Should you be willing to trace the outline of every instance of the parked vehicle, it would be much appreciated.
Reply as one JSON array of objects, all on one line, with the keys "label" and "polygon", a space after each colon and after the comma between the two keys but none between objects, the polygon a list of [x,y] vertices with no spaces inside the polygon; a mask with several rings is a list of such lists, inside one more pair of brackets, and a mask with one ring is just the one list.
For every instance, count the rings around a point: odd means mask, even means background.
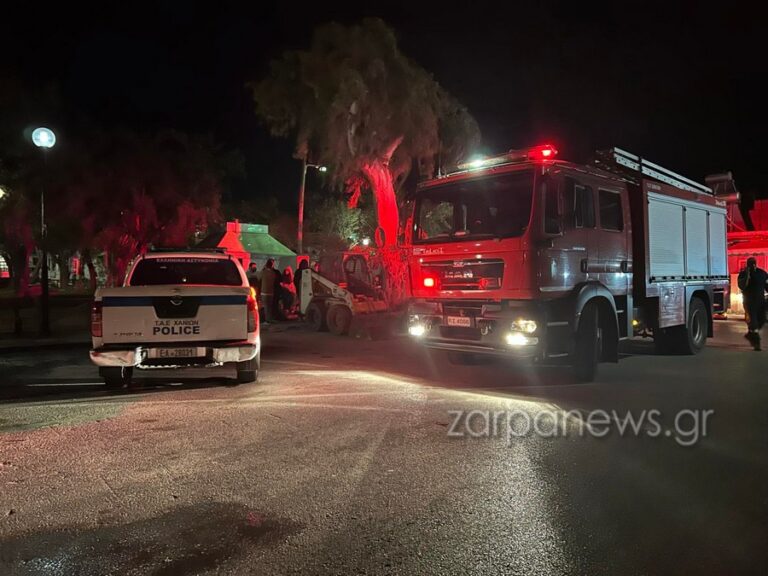
[{"label": "parked vehicle", "polygon": [[349,333],[354,321],[364,323],[368,329],[383,326],[390,320],[388,313],[389,308],[381,290],[371,273],[366,255],[359,252],[339,252],[325,255],[320,263],[321,273],[308,269],[301,271],[300,290],[300,310],[310,326],[319,331],[328,330],[337,335],[345,335]]},{"label": "parked vehicle", "polygon": [[554,147],[541,146],[459,166],[458,172],[422,183],[416,192],[411,237],[410,269],[413,297],[409,309],[409,333],[430,348],[447,350],[452,362],[471,363],[481,355],[521,356],[540,361],[567,357],[578,380],[593,380],[599,361],[618,361],[618,341],[639,334],[652,335],[660,351],[697,354],[712,334],[712,315],[727,308],[726,212],[723,202],[714,197],[709,188],[617,148],[599,154],[595,164],[583,165],[558,160]]},{"label": "parked vehicle", "polygon": [[238,260],[218,252],[177,252],[151,252],[136,259],[130,267],[123,287],[97,289],[93,305],[91,323],[93,346],[90,355],[108,386],[123,386],[130,382],[134,369],[151,371],[158,377],[178,377],[179,369],[202,368],[205,374],[217,375],[219,367],[235,367],[236,383],[256,381],[260,365],[260,343],[258,313],[255,295]]}]

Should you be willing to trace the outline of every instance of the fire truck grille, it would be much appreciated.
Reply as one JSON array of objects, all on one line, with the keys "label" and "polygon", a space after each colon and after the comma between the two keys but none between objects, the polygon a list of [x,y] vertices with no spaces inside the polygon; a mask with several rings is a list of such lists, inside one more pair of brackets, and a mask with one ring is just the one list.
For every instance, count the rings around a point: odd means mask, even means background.
[{"label": "fire truck grille", "polygon": [[468,340],[477,341],[481,340],[481,333],[479,329],[475,328],[454,327],[448,326],[440,326],[440,334],[442,338],[460,340]]},{"label": "fire truck grille", "polygon": [[466,260],[458,260],[426,262],[422,265],[425,273],[433,273],[439,278],[441,290],[491,290],[501,288],[504,274],[504,264],[502,260],[494,259],[468,259]]}]

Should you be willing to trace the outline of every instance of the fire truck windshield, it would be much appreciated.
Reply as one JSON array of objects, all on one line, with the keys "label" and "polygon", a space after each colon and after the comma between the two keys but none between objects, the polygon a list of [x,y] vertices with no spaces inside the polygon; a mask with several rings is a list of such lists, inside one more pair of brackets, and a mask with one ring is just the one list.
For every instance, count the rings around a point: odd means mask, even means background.
[{"label": "fire truck windshield", "polygon": [[529,226],[533,187],[533,171],[526,171],[452,182],[423,190],[418,196],[416,204],[414,243],[434,243],[470,239],[521,236]]}]

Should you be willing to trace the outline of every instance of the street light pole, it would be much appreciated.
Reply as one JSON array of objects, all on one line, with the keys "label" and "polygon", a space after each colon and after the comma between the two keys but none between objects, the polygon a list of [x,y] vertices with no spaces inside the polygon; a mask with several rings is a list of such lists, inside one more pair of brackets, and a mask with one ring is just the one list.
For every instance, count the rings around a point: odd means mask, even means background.
[{"label": "street light pole", "polygon": [[302,159],[302,170],[299,194],[298,213],[297,238],[297,252],[300,256],[303,252],[303,223],[306,174],[308,166],[305,155]]},{"label": "street light pole", "polygon": [[326,172],[327,168],[321,165],[307,163],[306,155],[302,159],[302,170],[299,194],[298,215],[297,238],[297,252],[300,256],[303,252],[303,226],[304,204],[307,168],[315,168],[321,172]]},{"label": "street light pole", "polygon": [[45,221],[45,180],[47,177],[47,156],[46,149],[43,149],[44,168],[43,181],[41,188],[41,243],[42,257],[41,280],[41,318],[40,329],[41,335],[46,336],[50,335],[49,308],[49,281],[48,258],[46,243],[46,239],[47,233]]},{"label": "street light pole", "polygon": [[40,215],[41,219],[41,254],[42,258],[41,267],[41,308],[40,331],[41,335],[46,336],[50,334],[49,304],[49,291],[48,256],[46,246],[46,241],[47,231],[45,221],[45,186],[47,175],[47,150],[55,145],[56,140],[54,132],[47,128],[41,127],[34,130],[32,134],[33,143],[38,147],[42,149],[44,166],[40,197],[41,211]]}]

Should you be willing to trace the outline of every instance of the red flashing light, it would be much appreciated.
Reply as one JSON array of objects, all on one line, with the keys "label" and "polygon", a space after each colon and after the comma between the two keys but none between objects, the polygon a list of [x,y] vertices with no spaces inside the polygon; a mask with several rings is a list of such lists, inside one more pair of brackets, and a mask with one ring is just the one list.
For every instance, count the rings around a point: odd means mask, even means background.
[{"label": "red flashing light", "polygon": [[423,286],[426,288],[436,288],[437,286],[437,280],[435,276],[425,276],[423,279]]},{"label": "red flashing light", "polygon": [[553,160],[558,153],[557,149],[554,146],[547,144],[539,146],[530,149],[529,154],[529,158],[532,160]]}]

